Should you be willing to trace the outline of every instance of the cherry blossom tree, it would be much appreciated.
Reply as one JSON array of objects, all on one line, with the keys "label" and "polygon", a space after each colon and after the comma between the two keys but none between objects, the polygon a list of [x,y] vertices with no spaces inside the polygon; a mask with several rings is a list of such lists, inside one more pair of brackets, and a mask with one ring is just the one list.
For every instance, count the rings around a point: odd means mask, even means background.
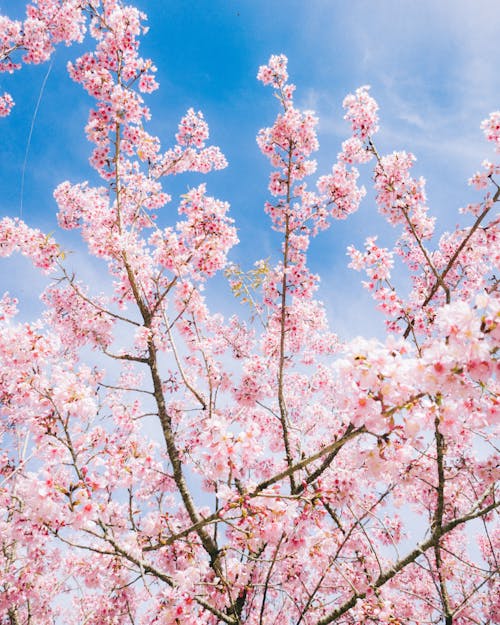
[{"label": "cherry blossom tree", "polygon": [[[106,266],[113,287],[99,295],[65,268],[64,254],[56,239],[7,216],[0,221],[0,254],[6,257],[18,251],[55,279],[43,293],[44,315],[31,323],[16,322],[17,300],[6,293],[0,303],[0,542],[0,617],[2,625],[226,624],[230,625],[425,624],[492,624],[500,619],[498,577],[498,450],[493,443],[499,415],[498,352],[500,333],[498,202],[500,165],[488,162],[471,179],[479,200],[463,208],[469,224],[439,235],[426,203],[425,182],[411,175],[415,156],[405,152],[381,154],[375,145],[379,109],[366,86],[347,96],[343,105],[351,130],[330,172],[316,179],[317,117],[296,107],[285,56],[272,56],[257,76],[277,97],[279,112],[273,125],[260,131],[257,142],[271,167],[266,215],[281,238],[280,262],[258,261],[249,272],[228,263],[228,252],[238,241],[227,203],[211,197],[204,183],[176,200],[168,196],[169,176],[222,169],[227,163],[220,149],[208,144],[208,127],[201,113],[190,109],[180,122],[175,145],[165,150],[146,129],[150,113],[143,97],[157,88],[154,64],[138,53],[146,16],[117,0],[33,0],[24,23],[0,16],[1,70],[9,72],[47,60],[57,44],[83,40],[86,32],[94,47],[69,65],[69,75],[96,100],[85,131],[94,148],[89,162],[102,179],[101,186],[63,181],[54,192],[61,229],[79,229],[90,254]],[[349,248],[350,266],[367,274],[365,285],[387,320],[386,339],[359,338],[343,344],[328,326],[325,309],[315,297],[319,278],[308,270],[307,251],[316,234],[356,211],[366,191],[358,183],[358,166],[372,172],[378,210],[399,234],[393,249],[380,247],[375,236],[367,239],[364,250]],[[216,272],[225,272],[242,312],[227,319],[208,308],[203,293]],[[481,124],[487,139],[500,151],[500,112]],[[390,276],[395,264],[405,268],[408,284],[397,291]],[[6,93],[0,100],[0,114],[8,115],[14,100]],[[178,209],[177,221],[169,223],[169,202]]]}]

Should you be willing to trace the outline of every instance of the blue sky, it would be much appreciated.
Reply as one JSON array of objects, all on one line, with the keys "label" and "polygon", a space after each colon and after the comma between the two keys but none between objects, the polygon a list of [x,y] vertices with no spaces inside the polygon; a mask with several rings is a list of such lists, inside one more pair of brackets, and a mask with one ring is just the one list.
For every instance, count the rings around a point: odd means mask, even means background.
[{"label": "blue sky", "polygon": [[[255,136],[260,127],[271,124],[277,112],[277,101],[255,78],[258,68],[273,53],[285,53],[289,58],[289,72],[297,87],[297,105],[316,110],[320,118],[318,174],[328,172],[348,132],[341,106],[345,94],[367,83],[380,105],[381,129],[377,142],[382,153],[406,148],[417,156],[416,172],[428,180],[429,205],[446,229],[458,222],[457,208],[478,196],[467,187],[466,180],[490,154],[478,125],[493,110],[500,108],[500,37],[500,9],[496,0],[454,1],[398,0],[140,0],[135,3],[149,15],[150,33],[143,39],[143,54],[152,58],[157,66],[160,90],[147,99],[153,114],[150,130],[159,135],[166,149],[172,142],[178,120],[190,106],[203,111],[211,129],[211,139],[223,149],[230,163],[229,169],[207,176],[209,193],[230,202],[241,242],[231,258],[248,268],[259,258],[275,255],[279,244],[261,207],[267,198],[268,163],[256,147]],[[87,49],[84,45],[57,49],[35,121],[25,174],[22,215],[28,223],[52,232],[57,229],[52,191],[56,185],[67,179],[76,182],[95,179],[87,161],[91,148],[83,133],[91,100],[67,77],[65,63]],[[311,254],[311,267],[323,276],[320,298],[326,302],[334,328],[343,336],[380,332],[380,324],[372,314],[368,298],[359,286],[360,276],[346,268],[345,248],[352,242],[360,246],[367,235],[379,232],[383,243],[389,243],[394,233],[381,222],[369,194],[357,215],[316,238]],[[17,103],[10,117],[0,120],[0,215],[20,216],[20,188],[30,126],[48,66],[29,66],[13,76],[0,75],[0,92],[11,91]],[[26,296],[30,308],[36,307],[33,282],[40,279],[23,260],[1,261],[0,290]],[[97,266],[86,263],[74,235],[56,234],[65,247],[76,251],[71,260],[81,274],[92,281],[99,273]],[[189,175],[165,182],[168,190],[179,194],[199,180]],[[23,4],[20,0],[0,0],[0,13],[19,16]],[[220,280],[215,285],[216,293],[228,294]],[[370,184],[369,171],[363,171],[366,186]],[[174,217],[174,203],[164,218]],[[226,303],[224,312],[234,308]]]}]

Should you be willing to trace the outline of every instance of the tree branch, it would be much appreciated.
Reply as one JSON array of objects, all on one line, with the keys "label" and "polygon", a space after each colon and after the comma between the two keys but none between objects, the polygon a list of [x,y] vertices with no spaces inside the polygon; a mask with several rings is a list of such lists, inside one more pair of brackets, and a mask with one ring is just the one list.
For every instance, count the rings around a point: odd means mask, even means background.
[{"label": "tree branch", "polygon": [[[449,522],[441,527],[441,533],[434,532],[430,538],[419,545],[406,556],[380,575],[371,586],[374,588],[380,588],[407,566],[415,561],[418,557],[426,552],[429,548],[434,547],[441,537],[453,530],[458,526],[476,518],[484,516],[493,510],[500,506],[500,502],[494,502],[482,509],[476,512],[472,511],[468,514]],[[354,607],[357,601],[366,597],[367,592],[355,592],[349,599],[336,609],[317,621],[317,625],[327,625],[333,622]],[[485,499],[488,495],[487,493],[481,501]]]}]

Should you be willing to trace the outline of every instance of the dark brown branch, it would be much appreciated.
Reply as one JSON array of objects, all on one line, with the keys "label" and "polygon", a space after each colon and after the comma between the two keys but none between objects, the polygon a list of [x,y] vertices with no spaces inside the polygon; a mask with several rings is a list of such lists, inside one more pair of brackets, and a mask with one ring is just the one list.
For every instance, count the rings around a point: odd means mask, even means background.
[{"label": "dark brown branch", "polygon": [[[435,428],[436,458],[438,475],[437,498],[437,504],[432,526],[432,529],[435,534],[442,535],[442,526],[444,510],[445,488],[445,474],[444,465],[445,441],[443,436],[439,429],[440,418],[436,416],[434,424]],[[443,567],[439,537],[434,546],[435,561],[439,583],[439,592],[444,613],[445,619],[445,625],[453,625],[453,616],[450,604],[450,600],[446,583],[442,568]]]},{"label": "dark brown branch", "polygon": [[105,355],[106,355],[113,359],[119,360],[123,360],[141,363],[146,364],[148,363],[148,359],[144,357],[135,356],[130,354],[114,354],[106,350],[103,350]]},{"label": "dark brown branch", "polygon": [[[498,188],[490,203],[487,203],[485,208],[478,217],[466,235],[449,260],[445,268],[440,275],[440,280],[436,281],[422,304],[422,308],[428,305],[436,293],[445,277],[453,267],[458,257],[479,227],[481,223],[490,211],[494,203],[498,202],[500,199],[500,188]],[[407,338],[411,330],[412,323],[409,323],[404,333],[404,338]]]},{"label": "dark brown branch", "polygon": [[[289,259],[290,218],[289,211],[291,188],[292,151],[293,147],[292,141],[290,139],[288,149],[287,180],[286,179],[287,189],[286,209],[285,222],[285,233],[283,255],[283,275],[281,289],[280,339],[279,350],[278,393],[278,399],[280,419],[282,429],[286,460],[289,468],[293,465],[293,457],[290,446],[288,427],[288,417],[284,389],[285,349],[286,349],[285,340],[286,335],[285,328],[287,317],[287,291],[288,287],[287,278],[287,271]],[[294,472],[289,474],[290,487],[292,494],[296,488]]]},{"label": "dark brown branch", "polygon": [[[324,447],[318,452],[306,458],[268,479],[262,482],[252,491],[244,494],[250,499],[254,498],[271,486],[287,478],[290,474],[302,470],[310,464],[316,461],[325,455],[343,446],[350,440],[367,431],[362,427],[343,436],[338,440]],[[187,536],[192,532],[196,532],[207,525],[218,522],[223,522],[222,511],[218,511],[200,520],[184,530],[175,534],[164,540],[159,544],[144,548],[144,551],[153,551],[172,544],[178,540]]]},{"label": "dark brown branch", "polygon": [[[293,494],[299,494],[303,492],[306,486],[310,484],[323,474],[323,473],[331,464],[336,456],[342,447],[338,447],[331,452],[324,459],[320,466],[307,476],[303,483],[299,484],[294,490]],[[348,435],[354,430],[354,426],[350,423],[344,435],[344,436]]]},{"label": "dark brown branch", "polygon": [[156,356],[156,350],[151,339],[149,340],[149,353],[148,364],[150,369],[154,390],[154,395],[158,410],[159,418],[167,448],[167,452],[173,469],[173,476],[186,510],[205,549],[210,556],[212,565],[216,563],[219,554],[219,550],[214,540],[204,529],[203,520],[198,513],[184,477],[180,455],[175,442],[172,425],[172,420],[166,408],[161,379],[159,374]]},{"label": "dark brown branch", "polygon": [[277,545],[271,562],[269,566],[264,584],[264,588],[260,611],[259,622],[260,625],[263,625],[264,621],[264,615],[265,611],[267,594],[272,573],[282,542],[286,534],[282,533]]}]

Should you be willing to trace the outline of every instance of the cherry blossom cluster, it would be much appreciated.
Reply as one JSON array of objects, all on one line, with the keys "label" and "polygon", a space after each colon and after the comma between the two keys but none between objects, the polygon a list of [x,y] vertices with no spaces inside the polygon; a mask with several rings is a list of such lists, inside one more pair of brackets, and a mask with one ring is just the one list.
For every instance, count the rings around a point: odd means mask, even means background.
[{"label": "cherry blossom cluster", "polygon": [[42,298],[48,309],[47,313],[48,321],[58,332],[63,342],[68,341],[70,347],[88,344],[101,347],[108,346],[112,341],[113,320],[105,312],[106,302],[104,298],[95,298],[88,300],[85,293],[80,285],[72,284],[64,288],[50,288],[45,291]]},{"label": "cherry blossom cluster", "polygon": [[258,80],[262,81],[264,85],[271,85],[276,88],[279,89],[283,88],[286,84],[288,80],[287,66],[288,60],[285,55],[281,54],[282,55],[271,55],[267,65],[260,66],[257,76]]},{"label": "cherry blossom cluster", "polygon": [[186,257],[184,264],[189,264],[193,269],[194,275],[202,279],[212,276],[227,265],[227,253],[238,241],[232,219],[227,216],[229,204],[207,196],[205,185],[200,185],[197,189],[192,189],[184,196],[179,208],[179,213],[186,216],[186,220],[177,224],[180,235],[180,253]]},{"label": "cherry blossom cluster", "polygon": [[14,102],[12,98],[8,93],[4,93],[4,95],[0,97],[0,117],[4,117],[8,115],[14,105]]},{"label": "cherry blossom cluster", "polygon": [[364,187],[357,187],[357,181],[359,174],[355,168],[347,169],[344,163],[341,162],[334,165],[331,174],[319,178],[317,185],[319,191],[322,195],[323,200],[327,205],[332,205],[331,214],[335,219],[345,219],[359,208],[360,203],[366,193]]},{"label": "cherry blossom cluster", "polygon": [[176,135],[177,145],[154,159],[150,159],[154,164],[152,171],[156,177],[179,174],[188,171],[194,171],[208,174],[210,171],[224,169],[227,165],[226,158],[217,146],[209,146],[205,147],[205,143],[209,136],[208,126],[200,110],[196,113],[193,109],[189,109],[186,115],[180,120],[178,130]]},{"label": "cherry blossom cluster", "polygon": [[0,220],[0,256],[7,257],[16,251],[20,251],[24,255],[30,258],[35,266],[47,271],[53,270],[60,255],[60,248],[51,235],[45,235],[39,230],[28,227],[25,223],[18,219],[13,219],[6,217]]},{"label": "cherry blossom cluster", "polygon": [[176,139],[179,145],[184,146],[193,146],[199,148],[203,148],[209,136],[208,126],[204,120],[201,112],[195,113],[194,109],[189,109],[186,116],[181,121],[179,127],[179,131],[176,136]]},{"label": "cherry blossom cluster", "polygon": [[496,111],[491,114],[488,119],[484,120],[481,125],[487,139],[495,144],[496,151],[500,151],[500,111]]},{"label": "cherry blossom cluster", "polygon": [[[483,171],[477,172],[473,175],[469,181],[469,185],[470,184],[479,190],[484,189],[488,187],[493,176],[497,176],[500,175],[500,165],[496,165],[486,160],[482,162]],[[475,212],[473,210],[468,212]]]},{"label": "cherry blossom cluster", "polygon": [[349,267],[359,271],[364,270],[369,280],[363,282],[363,286],[369,290],[377,304],[377,308],[389,317],[386,323],[389,329],[394,332],[399,331],[398,321],[405,316],[403,301],[389,281],[394,264],[394,253],[387,249],[379,247],[376,242],[377,237],[369,237],[365,242],[365,252],[361,252],[352,246],[348,247],[347,253],[351,259]]},{"label": "cherry blossom cluster", "polygon": [[[145,16],[134,7],[124,6],[114,0],[104,0],[101,15],[96,14],[91,22],[90,32],[97,41],[95,52],[87,52],[75,62],[67,64],[71,78],[81,84],[89,94],[97,99],[97,107],[91,113],[87,129],[88,138],[97,145],[90,160],[92,164],[106,181],[115,175],[112,165],[114,145],[118,139],[116,128],[122,126],[140,126],[150,115],[139,92],[148,93],[158,87],[154,79],[155,68],[150,60],[142,59],[138,53],[138,37],[145,30],[141,23]],[[137,151],[142,151],[142,145],[156,140],[142,132],[142,142],[135,146]],[[131,166],[123,159],[122,165],[126,172]],[[139,93],[132,87],[137,81]]]},{"label": "cherry blossom cluster", "polygon": [[433,232],[434,220],[427,215],[425,188],[425,181],[421,178],[417,180],[411,177],[409,172],[416,158],[411,154],[404,152],[396,152],[390,155],[381,158],[375,170],[375,188],[377,192],[377,203],[381,212],[392,225],[403,224],[406,228],[415,229],[419,237],[423,239],[430,237]]},{"label": "cherry blossom cluster", "polygon": [[[290,184],[301,180],[315,171],[316,165],[315,161],[306,159],[310,154],[318,149],[318,145],[315,129],[318,119],[310,112],[300,112],[292,106],[291,100],[285,99],[285,111],[283,115],[279,115],[273,127],[261,130],[257,140],[261,151],[269,157],[273,166],[279,169],[271,178],[270,191],[275,195],[286,195]],[[278,177],[280,173],[282,177]]]},{"label": "cherry blossom cluster", "polygon": [[[343,106],[346,111],[344,118],[350,122],[354,136],[363,141],[377,132],[379,128],[378,123],[379,119],[377,113],[379,106],[369,93],[370,86],[364,86],[357,89],[354,94],[350,94],[344,99]],[[353,146],[352,140],[347,149],[352,150]]]},{"label": "cherry blossom cluster", "polygon": [[0,321],[5,321],[10,319],[16,316],[18,310],[17,306],[19,302],[16,298],[11,298],[8,293],[4,293],[4,294],[0,300]]},{"label": "cherry blossom cluster", "polygon": [[[5,15],[0,16],[0,73],[5,72],[11,73],[21,67],[22,63],[39,64],[48,60],[52,54],[56,45],[62,42],[68,45],[74,42],[82,42],[85,32],[85,18],[83,9],[92,3],[83,3],[78,0],[33,0],[32,4],[28,4],[26,8],[26,17],[25,21],[11,20]],[[5,116],[9,114],[14,102],[10,94],[4,94],[0,99],[0,116]],[[16,59],[21,54],[21,59]]]},{"label": "cherry blossom cluster", "polygon": [[385,248],[380,248],[376,243],[377,237],[369,237],[365,242],[365,250],[364,254],[349,245],[348,252],[351,259],[350,267],[357,270],[364,269],[370,279],[369,289],[375,288],[378,281],[387,281],[390,277],[394,263],[393,258],[393,254]]},{"label": "cherry blossom cluster", "polygon": [[351,164],[360,163],[365,163],[369,161],[374,157],[373,153],[358,136],[354,136],[342,142],[342,150],[339,156],[339,161]]}]

